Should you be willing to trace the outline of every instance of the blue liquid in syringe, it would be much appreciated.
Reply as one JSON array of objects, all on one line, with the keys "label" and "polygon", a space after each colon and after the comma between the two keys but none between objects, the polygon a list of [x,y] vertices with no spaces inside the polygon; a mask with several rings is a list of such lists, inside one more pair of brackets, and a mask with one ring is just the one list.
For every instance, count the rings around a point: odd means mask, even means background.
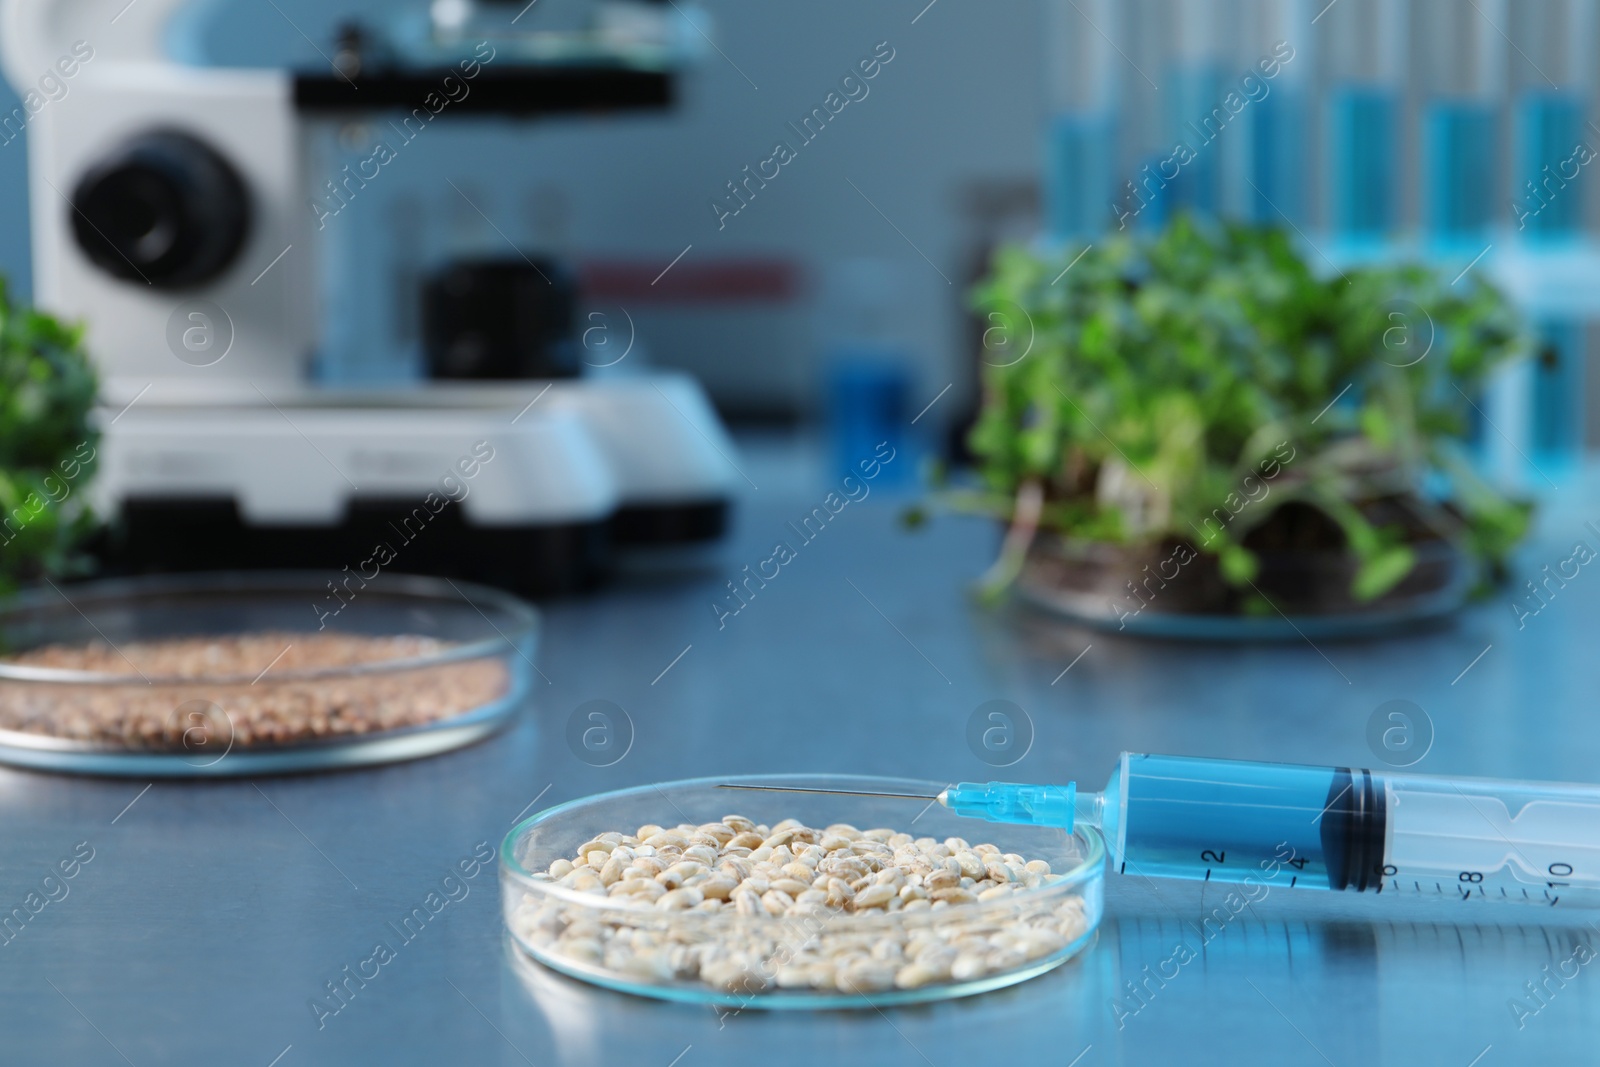
[{"label": "blue liquid in syringe", "polygon": [[1315,888],[1364,889],[1374,884],[1383,865],[1384,824],[1380,782],[1367,772],[1347,769],[1125,753],[1102,793],[1078,793],[1075,786],[963,784],[944,793],[945,803],[960,814],[996,821],[1072,828],[1079,821],[1101,826],[1114,868],[1127,875],[1236,882],[1262,877]]},{"label": "blue liquid in syringe", "polygon": [[1349,858],[1342,827],[1327,824],[1332,810],[1336,819],[1341,805],[1329,806],[1351,779],[1332,768],[1227,761],[1225,775],[1217,773],[1220,761],[1134,754],[1116,772],[1106,790],[1106,834],[1109,839],[1122,842],[1122,855],[1113,857],[1123,874],[1236,881],[1252,875],[1286,883],[1317,888],[1345,888],[1349,878]]}]

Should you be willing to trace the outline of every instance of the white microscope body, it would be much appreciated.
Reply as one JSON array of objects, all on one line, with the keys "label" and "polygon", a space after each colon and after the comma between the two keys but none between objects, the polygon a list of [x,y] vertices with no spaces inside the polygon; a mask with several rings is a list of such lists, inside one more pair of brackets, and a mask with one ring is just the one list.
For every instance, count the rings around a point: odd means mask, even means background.
[{"label": "white microscope body", "polygon": [[86,345],[102,376],[100,467],[92,499],[121,535],[110,562],[128,569],[251,566],[343,567],[368,555],[373,532],[453,479],[456,520],[429,532],[437,543],[396,559],[399,570],[434,569],[541,593],[580,588],[601,569],[613,531],[627,527],[642,541],[704,540],[720,534],[734,486],[733,446],[696,381],[672,372],[599,380],[418,383],[378,389],[331,389],[309,380],[319,315],[311,188],[323,184],[308,174],[305,125],[291,71],[191,68],[168,61],[163,38],[181,0],[0,0],[0,53],[6,77],[25,98],[22,119],[28,136],[35,303],[86,327]]}]

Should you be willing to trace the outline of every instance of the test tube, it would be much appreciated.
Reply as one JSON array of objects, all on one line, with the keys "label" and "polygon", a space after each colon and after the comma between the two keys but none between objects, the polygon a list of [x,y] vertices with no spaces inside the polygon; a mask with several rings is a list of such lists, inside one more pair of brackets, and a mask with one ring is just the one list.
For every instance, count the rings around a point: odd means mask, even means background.
[{"label": "test tube", "polygon": [[1088,238],[1101,233],[1115,216],[1107,213],[1113,201],[1114,169],[1116,164],[1115,121],[1117,95],[1114,41],[1121,29],[1115,0],[1045,0],[1046,58],[1046,86],[1051,115],[1046,135],[1046,207],[1051,234],[1060,239]]},{"label": "test tube", "polygon": [[[1223,144],[1238,117],[1225,105],[1219,53],[1223,30],[1219,0],[1171,0],[1163,29],[1169,34],[1169,61],[1162,80],[1169,82],[1167,123],[1171,152],[1180,144],[1190,148],[1192,158],[1177,157],[1167,171],[1175,171],[1167,197],[1174,208],[1216,215],[1221,207],[1219,176]],[[1234,129],[1232,137],[1242,136]]]},{"label": "test tube", "polygon": [[819,302],[819,321],[824,348],[826,407],[833,477],[860,475],[859,465],[872,457],[883,442],[903,461],[886,467],[880,485],[902,487],[915,481],[917,434],[924,427],[913,427],[916,352],[901,339],[902,312],[908,282],[902,268],[887,260],[855,259],[836,264],[825,276]]},{"label": "test tube", "polygon": [[1241,0],[1243,32],[1235,63],[1239,90],[1250,103],[1242,116],[1245,136],[1228,146],[1238,150],[1225,157],[1227,207],[1230,213],[1256,223],[1301,226],[1307,221],[1309,132],[1307,83],[1312,69],[1313,11],[1307,0]]},{"label": "test tube", "polygon": [[1519,236],[1531,241],[1571,239],[1581,227],[1583,199],[1578,171],[1582,164],[1578,146],[1591,140],[1585,127],[1585,99],[1591,88],[1586,59],[1596,29],[1594,0],[1546,0],[1517,9],[1512,25],[1521,53],[1513,62],[1512,77],[1515,92],[1516,167],[1511,198],[1511,217]]},{"label": "test tube", "polygon": [[1422,108],[1422,145],[1423,199],[1427,232],[1434,240],[1448,243],[1484,241],[1494,213],[1498,106],[1505,89],[1505,0],[1476,0],[1471,5],[1452,0],[1415,0],[1421,81],[1424,97]]},{"label": "test tube", "polygon": [[[1520,5],[1515,11],[1512,32],[1520,47],[1509,74],[1515,95],[1516,154],[1510,213],[1517,235],[1536,250],[1576,241],[1582,232],[1584,170],[1595,157],[1595,138],[1585,124],[1587,95],[1592,88],[1588,61],[1596,28],[1594,0],[1547,0],[1538,4]],[[1585,334],[1583,321],[1575,316],[1549,315],[1536,322],[1542,348],[1530,371],[1531,445],[1540,462],[1559,465],[1580,455],[1583,445]]]},{"label": "test tube", "polygon": [[1407,36],[1403,0],[1344,0],[1326,8],[1315,19],[1323,38],[1328,87],[1326,116],[1328,172],[1327,205],[1331,228],[1342,237],[1357,239],[1382,238],[1397,225],[1399,156],[1397,135],[1400,91]]},{"label": "test tube", "polygon": [[1169,0],[1125,0],[1120,6],[1126,37],[1117,44],[1124,71],[1117,110],[1118,125],[1125,130],[1125,150],[1132,163],[1115,174],[1113,212],[1116,229],[1158,230],[1167,222],[1172,198],[1171,179],[1176,177],[1169,126],[1168,48],[1165,38],[1170,32]]}]

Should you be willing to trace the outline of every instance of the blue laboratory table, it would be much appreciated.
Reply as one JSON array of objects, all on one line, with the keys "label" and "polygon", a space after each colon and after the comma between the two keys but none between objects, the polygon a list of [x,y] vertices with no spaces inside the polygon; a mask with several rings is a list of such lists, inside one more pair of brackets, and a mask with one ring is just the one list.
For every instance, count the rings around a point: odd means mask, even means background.
[{"label": "blue laboratory table", "polygon": [[[1239,647],[1144,642],[1064,627],[1023,608],[976,609],[966,591],[996,545],[990,526],[949,518],[908,534],[884,492],[850,505],[720,629],[713,602],[821,499],[827,488],[750,459],[751,491],[729,544],[692,568],[638,570],[596,597],[548,605],[540,687],[527,714],[504,734],[460,753],[355,773],[211,783],[93,780],[0,770],[0,909],[21,905],[59,862],[93,854],[0,953],[0,1063],[97,1065],[528,1064],[923,1064],[1024,1061],[1078,1067],[1145,1063],[1472,1064],[1600,1063],[1600,967],[1571,962],[1600,940],[1600,915],[1533,907],[1274,890],[1201,945],[1195,928],[1223,899],[1225,887],[1111,877],[1099,940],[1068,966],[1012,989],[935,1006],[862,1012],[719,1014],[596,990],[524,963],[504,944],[494,867],[484,869],[333,1016],[309,1006],[438,886],[447,869],[498,842],[521,811],[603,790],[693,775],[820,770],[962,779],[1103,780],[1121,749],[1381,767],[1367,740],[1368,717],[1386,700],[1411,700],[1431,717],[1436,737],[1418,772],[1599,780],[1600,574],[1584,570],[1520,628],[1509,590],[1445,627],[1379,642]],[[1015,701],[1033,721],[1034,746],[1016,767],[994,773],[966,745],[968,715],[991,699]],[[635,729],[629,754],[609,768],[582,763],[565,742],[567,716],[593,698],[624,707]],[[1539,536],[1519,555],[1517,584],[1569,555],[1577,538],[1599,550],[1597,494],[1545,513]],[[1167,964],[1181,942],[1197,951],[1180,969]]]}]

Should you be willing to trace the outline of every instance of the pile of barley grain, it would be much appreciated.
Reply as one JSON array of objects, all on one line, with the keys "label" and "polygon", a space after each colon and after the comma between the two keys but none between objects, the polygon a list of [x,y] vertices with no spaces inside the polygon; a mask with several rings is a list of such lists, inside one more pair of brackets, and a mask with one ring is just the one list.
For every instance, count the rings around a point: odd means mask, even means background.
[{"label": "pile of barley grain", "polygon": [[1026,893],[1055,881],[1048,863],[954,837],[940,841],[885,829],[861,830],[842,823],[815,830],[789,818],[770,828],[734,814],[716,823],[600,834],[532,879],[605,898],[608,906],[584,907],[528,893],[512,912],[513,929],[530,945],[571,963],[653,983],[696,980],[725,992],[749,994],[779,988],[864,992],[966,981],[1018,968],[1067,947],[1088,928],[1080,898]]},{"label": "pile of barley grain", "polygon": [[[111,645],[101,641],[79,646],[50,645],[4,659],[4,663],[122,675],[130,681],[113,685],[0,680],[0,729],[141,749],[220,751],[229,746],[279,745],[425,724],[466,712],[506,694],[509,674],[497,658],[362,674],[339,674],[340,669],[436,655],[449,646],[430,637],[263,632],[234,635],[178,638]],[[308,672],[335,672],[326,677],[304,677]]]}]

